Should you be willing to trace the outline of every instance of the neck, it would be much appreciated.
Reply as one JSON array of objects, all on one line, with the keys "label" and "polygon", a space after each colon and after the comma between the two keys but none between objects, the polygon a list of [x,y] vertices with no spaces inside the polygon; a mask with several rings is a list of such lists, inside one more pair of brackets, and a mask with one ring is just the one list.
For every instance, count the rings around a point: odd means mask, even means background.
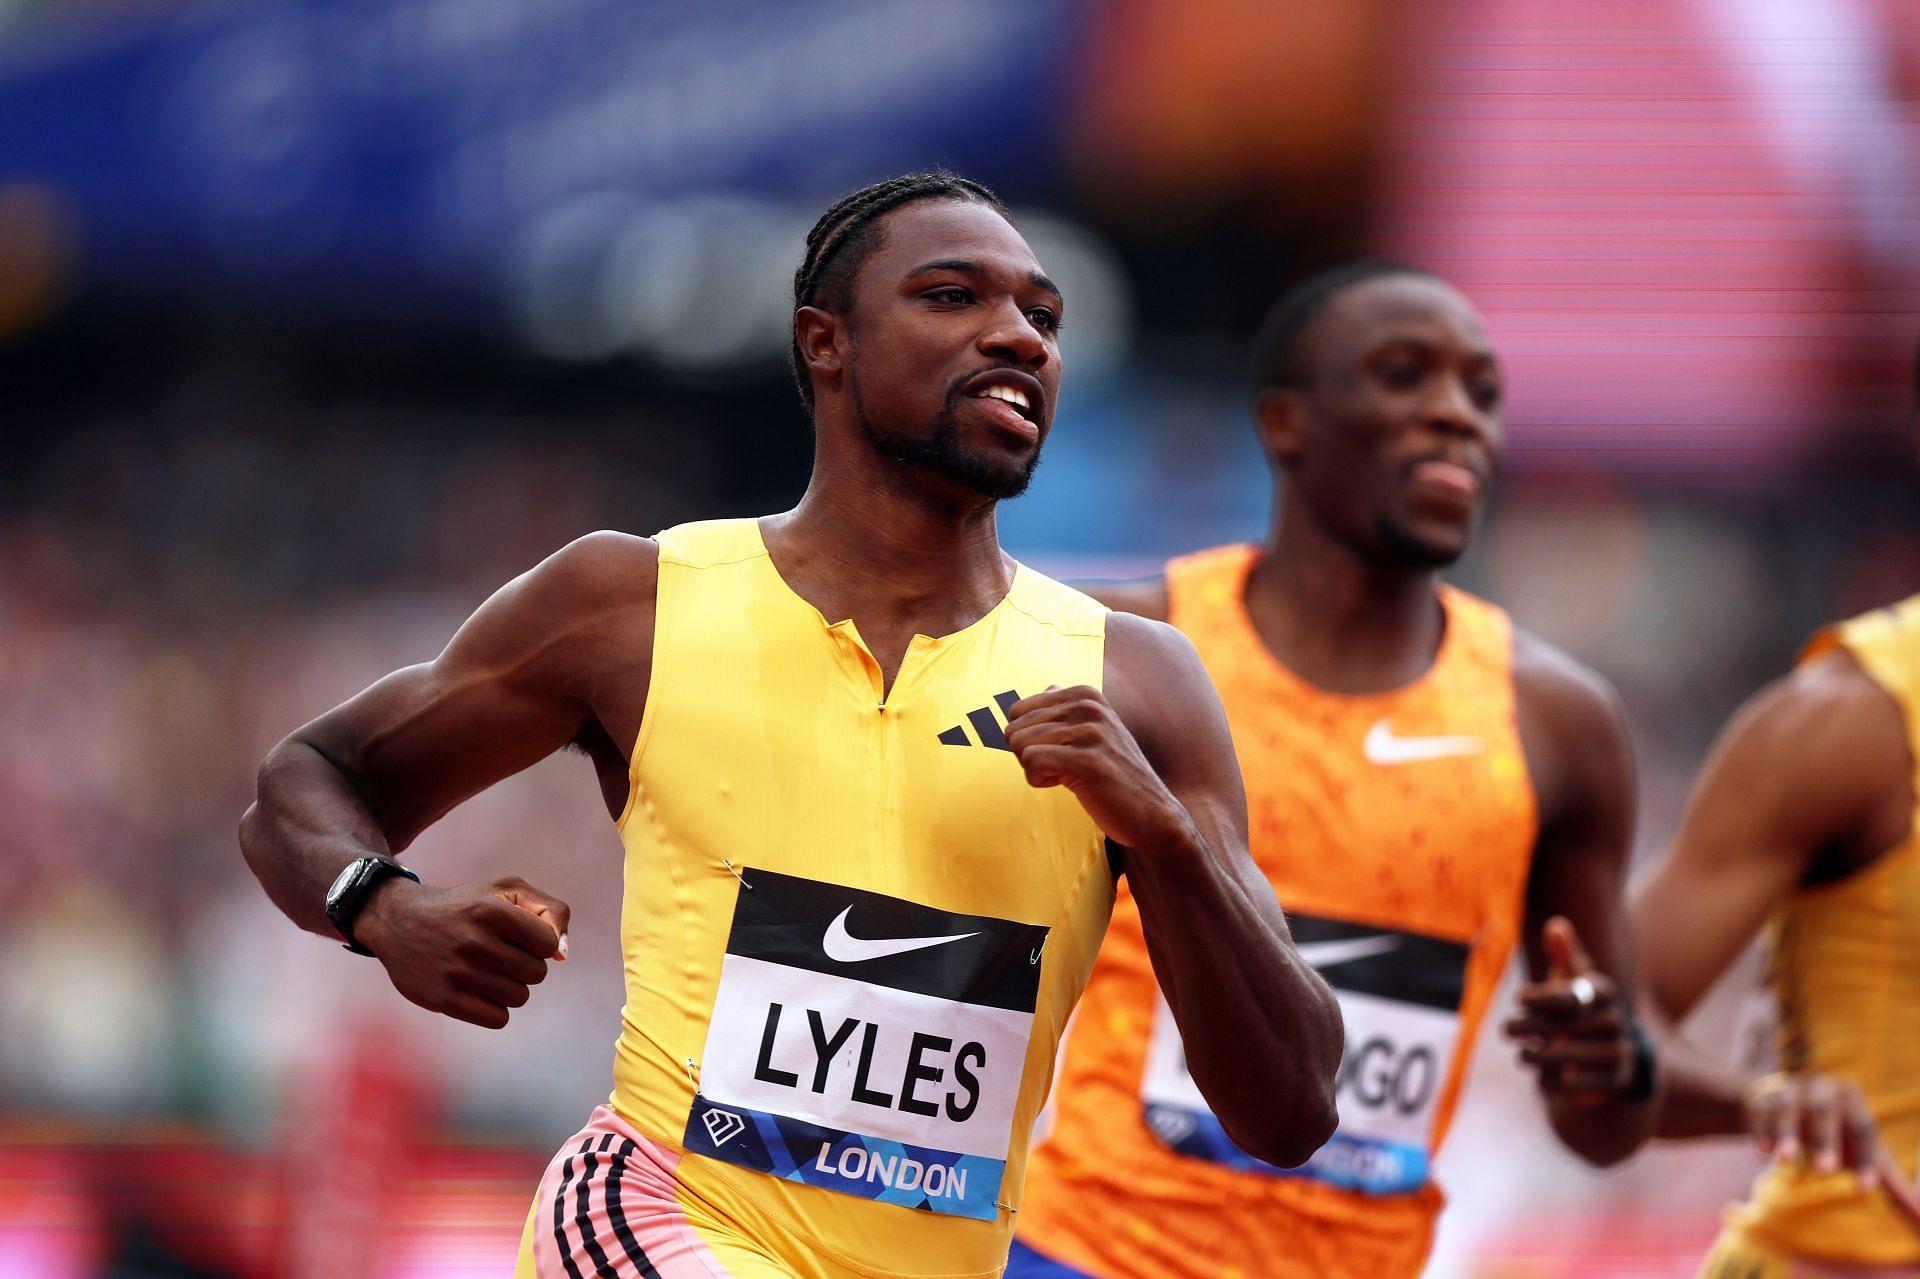
[{"label": "neck", "polygon": [[907,633],[942,635],[970,624],[996,605],[1011,586],[1014,566],[999,548],[994,501],[954,490],[917,467],[880,456],[863,441],[835,449],[822,430],[808,488],[795,509],[762,522],[769,549],[790,585],[832,621],[852,617],[871,643],[891,628],[908,627]]},{"label": "neck", "polygon": [[1335,692],[1357,694],[1384,692],[1415,681],[1430,667],[1444,634],[1445,618],[1436,598],[1438,575],[1434,569],[1387,562],[1363,553],[1316,522],[1305,501],[1284,502],[1275,493],[1279,511],[1260,560],[1250,576],[1246,599],[1249,616],[1265,644],[1282,663],[1312,684]]}]

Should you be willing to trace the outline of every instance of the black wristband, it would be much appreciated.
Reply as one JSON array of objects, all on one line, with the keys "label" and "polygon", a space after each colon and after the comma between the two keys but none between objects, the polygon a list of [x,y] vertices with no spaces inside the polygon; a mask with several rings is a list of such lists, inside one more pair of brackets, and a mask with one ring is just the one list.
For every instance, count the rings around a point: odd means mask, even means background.
[{"label": "black wristband", "polygon": [[388,877],[401,876],[420,883],[419,876],[389,857],[369,855],[357,859],[344,868],[329,890],[325,904],[325,914],[344,941],[344,948],[355,954],[372,956],[373,952],[359,942],[353,930],[353,923],[373,890]]},{"label": "black wristband", "polygon": [[1655,1095],[1657,1076],[1657,1056],[1652,1038],[1636,1019],[1628,1018],[1625,1022],[1625,1030],[1632,1043],[1632,1074],[1620,1094],[1622,1100],[1637,1102],[1649,1100]]}]

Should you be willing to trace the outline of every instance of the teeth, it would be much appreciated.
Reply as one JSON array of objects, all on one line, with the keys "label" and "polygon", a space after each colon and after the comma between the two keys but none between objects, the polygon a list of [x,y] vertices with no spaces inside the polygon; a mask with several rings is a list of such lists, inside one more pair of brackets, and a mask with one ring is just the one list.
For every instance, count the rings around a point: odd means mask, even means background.
[{"label": "teeth", "polygon": [[981,393],[984,398],[994,398],[1006,401],[1024,410],[1030,409],[1030,403],[1024,392],[1014,387],[1002,385],[994,385]]}]

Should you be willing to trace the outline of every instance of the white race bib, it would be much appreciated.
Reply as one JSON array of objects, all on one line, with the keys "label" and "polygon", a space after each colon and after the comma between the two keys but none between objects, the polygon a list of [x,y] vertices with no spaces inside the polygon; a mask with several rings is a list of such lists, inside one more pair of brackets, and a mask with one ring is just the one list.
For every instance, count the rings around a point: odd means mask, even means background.
[{"label": "white race bib", "polygon": [[996,1218],[1037,997],[1046,927],[952,913],[884,895],[762,870],[742,869],[747,885],[739,890],[684,1144],[689,1151],[779,1177],[883,1202],[989,1220]]},{"label": "white race bib", "polygon": [[1177,1152],[1251,1173],[1309,1176],[1348,1189],[1380,1194],[1413,1192],[1427,1181],[1438,1104],[1459,1047],[1459,1011],[1469,947],[1429,936],[1300,915],[1288,916],[1300,955],[1320,971],[1340,999],[1347,1045],[1335,1086],[1339,1125],[1335,1135],[1299,1169],[1279,1169],[1234,1147],[1191,1078],[1179,1034],[1163,996],[1159,997],[1141,1085],[1145,1123],[1161,1142]]}]

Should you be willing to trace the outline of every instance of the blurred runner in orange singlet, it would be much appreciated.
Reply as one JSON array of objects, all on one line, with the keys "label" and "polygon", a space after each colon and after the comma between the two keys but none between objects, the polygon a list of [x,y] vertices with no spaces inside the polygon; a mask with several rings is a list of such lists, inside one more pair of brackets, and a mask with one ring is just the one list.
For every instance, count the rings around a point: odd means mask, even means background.
[{"label": "blurred runner in orange singlet", "polygon": [[1276,479],[1274,531],[1264,546],[1225,547],[1174,560],[1156,580],[1093,590],[1112,606],[1170,621],[1191,637],[1223,697],[1249,791],[1252,854],[1285,901],[1300,951],[1336,988],[1346,1021],[1346,1053],[1337,1087],[1340,1131],[1305,1167],[1287,1174],[1237,1150],[1198,1095],[1144,953],[1138,912],[1124,890],[1065,1052],[1054,1133],[1035,1153],[1010,1276],[1324,1276],[1387,1279],[1421,1272],[1442,1200],[1429,1164],[1446,1133],[1476,1033],[1519,936],[1533,975],[1512,1028],[1538,1075],[1553,1126],[1569,1147],[1602,1166],[1631,1154],[1648,1132],[1652,1052],[1627,1013],[1621,882],[1633,821],[1632,765],[1616,699],[1598,676],[1512,626],[1502,610],[1440,583],[1436,574],[1466,548],[1502,446],[1499,370],[1475,310],[1442,280],[1398,265],[1366,263],[1318,276],[1279,302],[1256,347],[1255,422]]}]

